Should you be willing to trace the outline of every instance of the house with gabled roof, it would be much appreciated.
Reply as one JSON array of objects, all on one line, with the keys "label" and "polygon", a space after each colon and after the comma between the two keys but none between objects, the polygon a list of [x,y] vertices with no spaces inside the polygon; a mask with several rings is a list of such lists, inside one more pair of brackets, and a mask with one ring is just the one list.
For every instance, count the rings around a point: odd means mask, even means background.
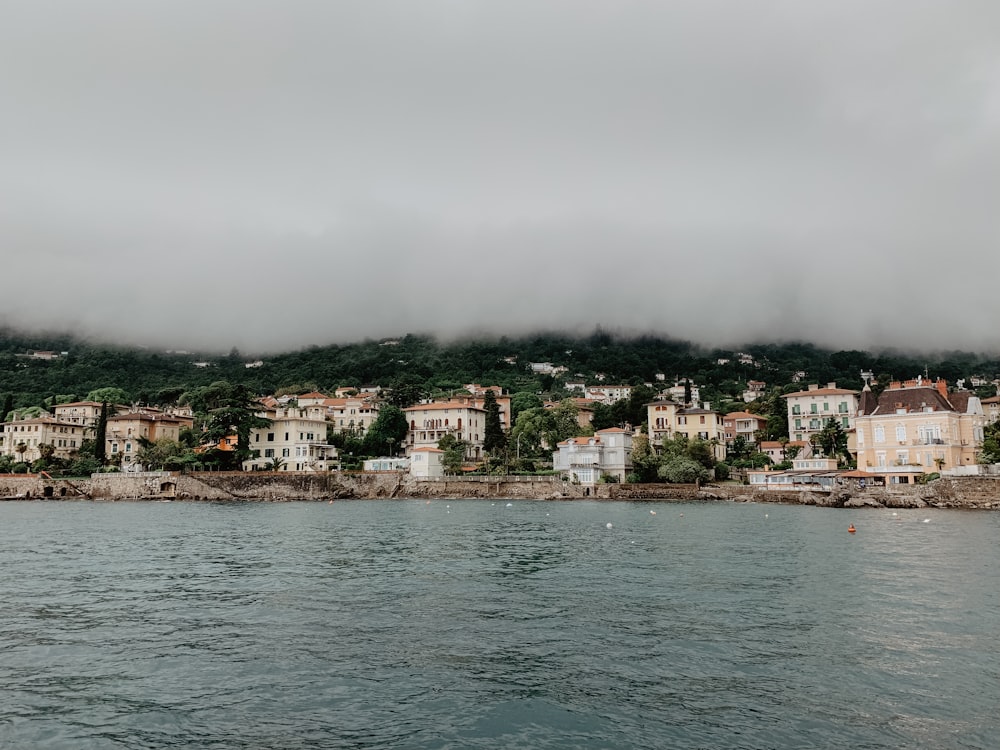
[{"label": "house with gabled roof", "polygon": [[864,397],[864,407],[855,420],[859,470],[884,473],[913,471],[951,473],[968,473],[977,471],[977,455],[983,440],[986,417],[979,398],[971,391],[949,391],[944,380],[929,381],[919,378],[904,382],[894,381],[876,398]]}]

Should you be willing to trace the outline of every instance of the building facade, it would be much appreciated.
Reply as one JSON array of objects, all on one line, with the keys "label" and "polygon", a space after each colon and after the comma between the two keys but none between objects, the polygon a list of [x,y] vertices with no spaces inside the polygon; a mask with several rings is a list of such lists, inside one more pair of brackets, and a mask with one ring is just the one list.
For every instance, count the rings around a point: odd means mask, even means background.
[{"label": "building facade", "polygon": [[822,388],[817,384],[809,385],[807,390],[787,394],[782,397],[786,399],[789,438],[794,441],[809,441],[811,437],[824,429],[830,419],[833,419],[846,431],[854,427],[854,419],[859,407],[859,391],[838,388],[835,383],[830,383]]},{"label": "building facade", "polygon": [[553,454],[553,467],[556,471],[565,472],[571,481],[586,485],[596,484],[605,475],[623,483],[632,466],[631,460],[633,437],[631,433],[619,428],[610,428],[596,432],[592,437],[576,437],[560,442]]},{"label": "building facade", "polygon": [[856,417],[856,433],[859,470],[884,473],[888,470],[900,470],[954,473],[977,464],[978,453],[983,441],[986,418],[980,400],[970,391],[948,392],[946,382],[939,379],[933,383],[921,380],[894,382],[880,395],[874,406]]}]

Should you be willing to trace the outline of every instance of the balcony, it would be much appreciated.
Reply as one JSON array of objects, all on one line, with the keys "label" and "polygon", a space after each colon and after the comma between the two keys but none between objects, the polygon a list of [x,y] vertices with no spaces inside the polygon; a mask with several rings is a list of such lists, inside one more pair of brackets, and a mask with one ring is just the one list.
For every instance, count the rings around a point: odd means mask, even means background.
[{"label": "balcony", "polygon": [[910,441],[910,445],[944,445],[945,441],[940,438],[915,438]]}]

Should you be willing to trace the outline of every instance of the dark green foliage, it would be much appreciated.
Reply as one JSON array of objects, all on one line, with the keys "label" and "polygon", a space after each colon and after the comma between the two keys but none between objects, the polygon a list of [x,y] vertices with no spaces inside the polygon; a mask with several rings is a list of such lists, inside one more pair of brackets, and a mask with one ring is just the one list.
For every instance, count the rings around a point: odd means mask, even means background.
[{"label": "dark green foliage", "polygon": [[837,458],[842,461],[850,461],[850,455],[847,449],[848,439],[845,431],[836,419],[830,418],[821,431],[812,437],[813,444],[823,456],[830,458]]},{"label": "dark green foliage", "polygon": [[399,446],[406,436],[408,429],[406,415],[399,407],[392,405],[385,405],[380,410],[377,418],[372,424],[361,442],[360,448],[366,455],[375,456],[387,454],[391,456],[395,454]]},{"label": "dark green foliage", "polygon": [[99,464],[103,465],[106,461],[106,435],[108,419],[111,413],[111,407],[107,402],[103,402],[101,406],[101,410],[95,432],[93,448],[93,457]]},{"label": "dark green foliage", "polygon": [[190,403],[203,427],[203,439],[206,444],[217,444],[225,438],[234,434],[238,437],[236,451],[218,451],[219,454],[234,454],[229,457],[214,454],[211,459],[216,460],[227,469],[241,466],[242,462],[251,458],[250,437],[252,430],[269,426],[272,422],[256,413],[262,408],[257,398],[244,384],[233,385],[223,381],[189,395]]},{"label": "dark green foliage", "polygon": [[[558,387],[561,381],[531,373],[528,362],[549,362],[569,368],[566,377],[596,383],[596,373],[603,373],[608,383],[653,383],[658,372],[671,381],[689,379],[701,388],[702,399],[719,406],[739,400],[748,379],[763,380],[772,388],[763,404],[753,403],[749,409],[768,416],[768,438],[784,436],[787,423],[780,388],[803,389],[809,383],[837,382],[840,387],[860,389],[860,370],[877,372],[876,392],[893,379],[906,379],[925,372],[954,381],[977,373],[991,379],[1000,373],[998,355],[955,352],[921,355],[892,351],[873,352],[825,350],[808,343],[759,344],[737,347],[753,356],[757,365],[741,365],[731,349],[711,349],[660,336],[622,337],[600,330],[583,337],[546,333],[515,338],[439,341],[426,336],[407,335],[391,343],[374,341],[316,347],[270,356],[237,352],[181,354],[96,345],[67,336],[42,336],[0,329],[0,392],[11,409],[36,406],[58,394],[88,394],[97,389],[117,388],[126,402],[150,400],[163,406],[177,401],[182,393],[192,393],[220,381],[243,384],[251,393],[272,393],[295,384],[312,384],[325,393],[341,386],[381,385],[389,389],[387,400],[397,406],[409,405],[439,387],[459,388],[469,382],[500,386],[513,395],[512,417],[537,405],[538,393]],[[598,428],[627,422],[637,426],[646,418],[632,406],[603,414]],[[68,351],[69,355],[49,361],[35,360],[23,356],[30,350]],[[264,360],[261,367],[245,368],[244,360]],[[807,373],[802,383],[792,384],[792,376],[799,371]],[[194,367],[195,360],[209,363],[207,367]]]},{"label": "dark green foliage", "polygon": [[507,438],[503,431],[499,407],[494,392],[488,389],[484,397],[485,420],[483,449],[490,455],[498,455],[506,448]]},{"label": "dark green foliage", "polygon": [[985,464],[1000,463],[1000,421],[986,426],[984,430],[984,441],[980,455],[979,462]]},{"label": "dark green foliage", "polygon": [[461,473],[465,455],[466,444],[461,440],[449,433],[439,440],[438,444],[438,448],[444,452],[442,460],[444,468],[446,474],[456,475]]}]

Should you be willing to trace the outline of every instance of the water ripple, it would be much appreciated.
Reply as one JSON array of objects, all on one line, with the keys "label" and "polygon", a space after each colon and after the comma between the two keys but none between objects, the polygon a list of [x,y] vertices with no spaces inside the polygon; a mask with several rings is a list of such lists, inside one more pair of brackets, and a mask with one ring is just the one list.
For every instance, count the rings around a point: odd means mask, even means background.
[{"label": "water ripple", "polygon": [[93,748],[597,748],[995,748],[1000,734],[994,701],[1000,692],[1000,598],[991,576],[998,563],[998,515],[951,512],[881,513],[747,505],[663,505],[654,517],[645,504],[398,500],[325,504],[0,503],[0,747]]}]

